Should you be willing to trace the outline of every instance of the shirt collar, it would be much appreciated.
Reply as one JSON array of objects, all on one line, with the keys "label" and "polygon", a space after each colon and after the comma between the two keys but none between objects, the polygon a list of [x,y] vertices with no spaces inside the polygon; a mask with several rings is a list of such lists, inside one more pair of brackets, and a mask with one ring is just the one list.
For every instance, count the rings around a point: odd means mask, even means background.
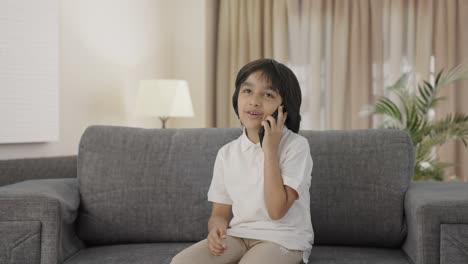
[{"label": "shirt collar", "polygon": [[[247,136],[246,129],[247,128],[243,127],[243,133],[241,136],[241,149],[243,152],[254,146],[260,148],[260,144],[259,142],[256,144],[251,141]],[[283,127],[282,136],[288,131],[288,128],[285,126]]]}]

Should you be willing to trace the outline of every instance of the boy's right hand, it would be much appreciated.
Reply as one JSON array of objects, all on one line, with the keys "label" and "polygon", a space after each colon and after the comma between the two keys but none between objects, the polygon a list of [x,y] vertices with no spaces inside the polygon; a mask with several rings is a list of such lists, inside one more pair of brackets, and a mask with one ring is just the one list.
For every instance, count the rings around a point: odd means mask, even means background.
[{"label": "boy's right hand", "polygon": [[210,231],[207,238],[208,242],[209,249],[212,255],[216,256],[220,256],[223,255],[225,250],[227,249],[226,240],[227,237],[225,228],[213,227]]}]

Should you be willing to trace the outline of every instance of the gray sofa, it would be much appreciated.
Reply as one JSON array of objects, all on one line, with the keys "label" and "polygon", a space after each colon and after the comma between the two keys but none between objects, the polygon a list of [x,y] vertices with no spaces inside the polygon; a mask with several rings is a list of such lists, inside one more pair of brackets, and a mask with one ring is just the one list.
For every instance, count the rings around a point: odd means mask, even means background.
[{"label": "gray sofa", "polygon": [[[59,263],[74,264],[167,264],[176,253],[207,235],[207,222],[211,207],[206,196],[211,179],[214,162],[218,148],[242,134],[240,129],[203,128],[199,129],[148,129],[112,126],[90,126],[84,133],[80,142],[78,156],[0,161],[0,214],[0,263],[51,264]],[[314,163],[310,193],[312,222],[315,233],[315,241],[309,263],[332,264],[361,264],[365,263],[392,264],[429,264],[468,263],[468,183],[411,182],[415,152],[409,138],[405,133],[395,130],[354,130],[350,131],[305,131],[299,132],[308,139]]]}]

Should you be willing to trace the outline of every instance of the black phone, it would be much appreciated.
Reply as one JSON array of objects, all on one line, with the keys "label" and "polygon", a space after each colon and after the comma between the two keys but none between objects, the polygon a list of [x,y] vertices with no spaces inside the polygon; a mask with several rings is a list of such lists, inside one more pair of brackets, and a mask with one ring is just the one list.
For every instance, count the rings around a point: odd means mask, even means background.
[{"label": "black phone", "polygon": [[[258,133],[259,137],[260,145],[262,148],[262,144],[264,136],[265,130],[263,126],[259,129]],[[272,115],[272,116],[276,121],[278,117],[278,108]],[[280,105],[283,107],[283,115],[286,111],[284,107],[284,105]],[[270,123],[267,119],[266,121],[269,123]]]}]

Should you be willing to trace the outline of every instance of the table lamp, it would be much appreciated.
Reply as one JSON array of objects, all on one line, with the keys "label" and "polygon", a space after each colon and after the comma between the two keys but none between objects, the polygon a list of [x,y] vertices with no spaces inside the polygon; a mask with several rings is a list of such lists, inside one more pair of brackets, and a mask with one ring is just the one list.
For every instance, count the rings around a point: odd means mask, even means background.
[{"label": "table lamp", "polygon": [[167,120],[172,117],[190,117],[194,116],[191,98],[187,82],[184,80],[158,79],[160,80],[141,80],[137,96],[136,108],[136,112],[140,114],[159,117],[162,123],[162,128],[164,128]]}]

